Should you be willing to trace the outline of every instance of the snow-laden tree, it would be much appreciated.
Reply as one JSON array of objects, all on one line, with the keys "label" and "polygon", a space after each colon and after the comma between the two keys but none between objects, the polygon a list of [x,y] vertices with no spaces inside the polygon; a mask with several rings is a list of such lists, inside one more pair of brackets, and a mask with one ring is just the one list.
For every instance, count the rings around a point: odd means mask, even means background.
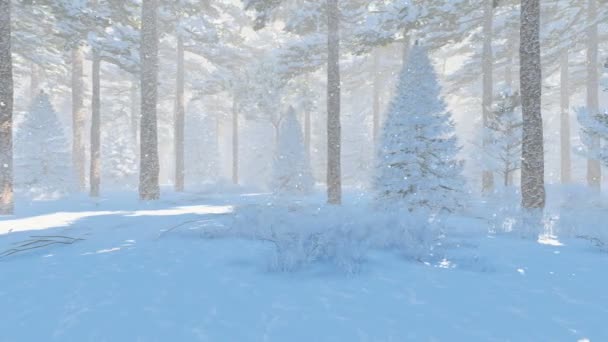
[{"label": "snow-laden tree", "polygon": [[519,95],[517,92],[513,93],[511,89],[502,90],[494,102],[493,114],[487,123],[487,132],[490,144],[486,147],[485,152],[489,161],[488,165],[492,166],[493,171],[501,175],[504,187],[512,185],[514,172],[520,169],[521,165],[521,145],[522,141],[521,137],[522,133],[521,128],[522,126]]},{"label": "snow-laden tree", "polygon": [[18,191],[37,197],[55,197],[64,194],[72,189],[71,151],[69,142],[65,135],[62,125],[46,93],[42,92],[34,99],[29,111],[21,121],[15,135],[15,182]]},{"label": "snow-laden tree", "polygon": [[135,189],[137,183],[138,167],[138,161],[133,137],[129,126],[130,120],[128,113],[124,108],[120,108],[119,110],[115,111],[113,117],[109,123],[103,125],[102,138],[102,148],[101,163],[103,164],[102,173],[102,181],[108,188],[121,189]]},{"label": "snow-laden tree", "polygon": [[275,194],[282,195],[300,195],[312,192],[314,185],[314,179],[309,159],[305,149],[301,126],[296,117],[295,109],[290,107],[281,122],[278,134],[278,143],[276,147],[271,184],[271,188]]},{"label": "snow-laden tree", "polygon": [[[608,146],[605,145],[608,140],[608,112],[592,112],[585,107],[581,107],[576,109],[577,116],[580,127],[581,142],[584,144],[581,147],[581,152],[591,159],[599,160],[603,165],[608,166]],[[603,144],[597,145],[598,140]]]},{"label": "snow-laden tree", "polygon": [[436,73],[424,47],[417,45],[412,48],[408,62],[401,72],[395,96],[390,105],[383,129],[378,154],[377,169],[374,185],[377,198],[384,203],[392,203],[406,206],[410,211],[419,208],[453,211],[459,206],[464,186],[464,179],[462,175],[463,163],[457,159],[459,148],[451,115],[441,95]]},{"label": "snow-laden tree", "polygon": [[212,116],[205,112],[205,108],[201,100],[191,100],[186,111],[185,122],[185,130],[184,134],[185,138],[185,184],[189,187],[216,182],[219,177],[219,154],[217,117]]}]

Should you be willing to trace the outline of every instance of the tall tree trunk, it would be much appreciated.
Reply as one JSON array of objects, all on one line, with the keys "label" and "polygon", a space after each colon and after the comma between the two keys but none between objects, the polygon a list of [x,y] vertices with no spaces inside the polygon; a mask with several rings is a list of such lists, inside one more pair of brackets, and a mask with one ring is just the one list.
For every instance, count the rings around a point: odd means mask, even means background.
[{"label": "tall tree trunk", "polygon": [[571,180],[571,162],[570,109],[569,75],[569,59],[568,50],[564,49],[561,53],[560,64],[561,73],[560,74],[560,89],[561,107],[560,124],[561,174],[561,184],[568,184]]},{"label": "tall tree trunk", "polygon": [[527,209],[543,209],[545,205],[543,126],[541,111],[542,77],[540,47],[540,7],[539,0],[522,0],[521,9],[520,81],[521,85],[523,124],[522,163],[522,180],[521,184],[522,206]]},{"label": "tall tree trunk", "polygon": [[[483,77],[482,114],[482,118],[484,130],[483,146],[484,154],[487,153],[487,146],[492,143],[489,141],[486,133],[488,125],[492,115],[493,89],[493,53],[492,49],[493,31],[493,6],[494,0],[484,0],[483,41],[482,70]],[[487,193],[492,191],[494,187],[494,176],[492,171],[487,169],[485,164],[482,173],[482,192]]]},{"label": "tall tree trunk", "polygon": [[513,91],[513,49],[512,44],[511,46],[509,42],[507,59],[505,67],[505,83],[507,87]]},{"label": "tall tree trunk", "polygon": [[159,176],[160,168],[158,150],[157,121],[158,53],[157,12],[158,0],[142,0],[141,59],[142,64],[141,73],[141,108],[140,131],[140,165],[139,196],[141,200],[155,200],[160,197]]},{"label": "tall tree trunk", "polygon": [[14,209],[13,196],[13,144],[12,140],[13,118],[13,79],[11,49],[11,15],[10,0],[0,0],[0,214],[5,215],[12,214]]},{"label": "tall tree trunk", "polygon": [[140,109],[140,105],[138,99],[138,88],[137,83],[138,81],[134,76],[131,80],[130,92],[131,104],[131,118],[130,116],[131,124],[131,129],[132,139],[134,144],[138,145],[139,139],[139,135]]},{"label": "tall tree trunk", "polygon": [[340,33],[339,29],[340,19],[338,0],[327,0],[328,32],[328,68],[327,101],[328,111],[327,124],[328,154],[327,171],[328,203],[333,204],[341,204],[342,199],[341,178],[341,133],[340,114],[341,100],[340,67],[339,63],[340,53]]},{"label": "tall tree trunk", "polygon": [[72,103],[72,156],[74,175],[76,176],[80,191],[84,191],[86,187],[85,161],[86,157],[84,134],[86,118],[84,103],[83,61],[83,54],[79,47],[73,48],[71,57],[72,61],[71,87]]},{"label": "tall tree trunk", "polygon": [[182,38],[178,36],[177,47],[177,75],[176,94],[174,132],[175,158],[175,191],[180,192],[184,191],[184,179],[185,175],[184,170],[184,132],[185,120],[184,97],[184,47]]},{"label": "tall tree trunk", "polygon": [[98,53],[94,51],[93,53],[92,70],[92,103],[91,132],[90,137],[91,141],[90,162],[90,197],[98,197],[100,194],[101,168],[101,124],[100,91],[100,68],[101,60]]},{"label": "tall tree trunk", "polygon": [[[590,113],[599,113],[599,98],[598,89],[599,85],[598,64],[598,26],[596,22],[597,16],[597,0],[588,0],[588,19],[589,26],[587,30],[587,107]],[[593,159],[588,159],[587,178],[589,186],[599,191],[601,187],[601,165],[599,160]],[[593,138],[592,145],[592,149],[599,149],[600,145],[599,137]]]},{"label": "tall tree trunk", "polygon": [[38,94],[40,90],[40,77],[38,67],[34,62],[30,62],[30,97],[32,102],[35,99]]},{"label": "tall tree trunk", "polygon": [[236,94],[233,95],[232,118],[232,178],[233,184],[239,184],[239,121],[238,114],[237,99]]},{"label": "tall tree trunk", "polygon": [[[506,63],[505,70],[505,83],[508,88],[513,92],[513,80],[512,76],[513,68],[513,55],[512,48],[510,45]],[[513,185],[514,181],[514,171],[507,171],[505,177],[505,186],[507,187]],[[509,164],[507,170],[509,170],[510,166]]]},{"label": "tall tree trunk", "polygon": [[377,49],[373,53],[373,109],[372,107],[373,114],[373,141],[376,146],[378,142],[380,124],[380,65],[380,53],[379,48],[375,48]]}]

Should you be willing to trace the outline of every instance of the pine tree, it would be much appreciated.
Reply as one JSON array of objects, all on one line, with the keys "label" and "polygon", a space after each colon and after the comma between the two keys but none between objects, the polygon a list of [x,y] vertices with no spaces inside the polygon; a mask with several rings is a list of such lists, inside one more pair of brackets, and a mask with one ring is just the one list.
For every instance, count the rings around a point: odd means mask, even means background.
[{"label": "pine tree", "polygon": [[307,194],[313,191],[314,184],[314,180],[310,163],[305,148],[303,139],[301,126],[297,120],[294,108],[290,107],[287,113],[283,118],[280,125],[278,136],[278,142],[275,153],[275,157],[273,165],[273,173],[271,183],[271,188],[275,194],[284,195],[296,195]]},{"label": "pine tree", "polygon": [[487,133],[489,133],[490,142],[485,151],[493,170],[502,175],[503,185],[508,186],[512,185],[513,173],[521,168],[521,140],[522,130],[521,113],[519,109],[520,103],[519,94],[511,92],[511,89],[502,90],[495,102],[493,113],[487,124]]},{"label": "pine tree", "polygon": [[18,191],[38,197],[53,197],[63,194],[72,189],[72,173],[70,145],[56,113],[51,104],[47,94],[41,92],[34,100],[29,111],[18,126],[15,138],[15,180]]},{"label": "pine tree", "polygon": [[[591,112],[585,107],[581,107],[576,110],[577,116],[581,129],[580,136],[583,144],[582,151],[586,156],[592,159],[601,161],[603,165],[608,166],[608,147],[605,143],[608,139],[608,112]],[[603,144],[597,144],[598,141]]]},{"label": "pine tree", "polygon": [[107,184],[109,188],[122,189],[134,189],[136,185],[136,180],[138,172],[137,156],[135,148],[134,139],[131,133],[129,125],[129,118],[125,112],[121,111],[118,115],[111,120],[111,124],[105,124],[102,136],[102,163],[104,166],[102,169],[102,177],[104,184]]},{"label": "pine tree", "polygon": [[457,208],[464,184],[464,179],[462,175],[463,165],[457,158],[459,148],[451,115],[441,97],[437,76],[424,47],[417,45],[412,48],[407,66],[401,72],[396,94],[390,105],[383,129],[378,155],[377,171],[374,186],[379,201],[403,204],[410,210],[422,207],[427,209],[452,211]]}]

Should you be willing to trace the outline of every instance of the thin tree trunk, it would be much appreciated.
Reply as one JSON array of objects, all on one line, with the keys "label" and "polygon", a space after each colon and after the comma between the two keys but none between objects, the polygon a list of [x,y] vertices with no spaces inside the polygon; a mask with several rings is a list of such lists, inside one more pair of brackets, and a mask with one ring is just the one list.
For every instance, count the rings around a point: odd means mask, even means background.
[{"label": "thin tree trunk", "polygon": [[86,171],[85,163],[86,156],[84,136],[86,117],[84,105],[83,59],[83,54],[79,47],[72,48],[72,71],[71,80],[72,102],[72,155],[74,174],[76,176],[80,191],[86,190]]},{"label": "thin tree trunk", "polygon": [[155,200],[160,197],[159,176],[160,171],[158,149],[157,122],[157,97],[158,65],[157,0],[143,0],[142,4],[141,55],[142,66],[141,73],[141,109],[140,132],[140,165],[139,196],[141,200]]},{"label": "thin tree trunk", "polygon": [[[598,26],[596,22],[597,3],[596,0],[588,0],[588,21],[589,25],[587,33],[587,107],[590,113],[594,114],[599,112],[599,98],[598,89],[599,85],[598,66]],[[587,176],[587,180],[590,187],[599,191],[601,187],[601,165],[599,160],[595,159],[588,159]],[[599,149],[600,145],[599,137],[594,137],[592,143],[592,150]]]},{"label": "thin tree trunk", "polygon": [[232,118],[232,178],[233,184],[239,184],[239,124],[238,115],[237,100],[236,95],[233,95]]},{"label": "thin tree trunk", "polygon": [[11,49],[11,15],[10,0],[0,0],[0,215],[7,215],[12,214],[14,209],[13,194],[13,143],[12,139],[13,119],[13,79]]},{"label": "thin tree trunk", "polygon": [[522,0],[521,11],[520,81],[521,85],[523,124],[522,163],[522,180],[521,184],[522,206],[527,209],[543,209],[545,205],[543,126],[541,111],[542,77],[540,47],[540,7],[539,0]]},{"label": "thin tree trunk", "polygon": [[100,68],[101,60],[97,52],[93,52],[92,71],[92,102],[91,133],[90,137],[91,141],[90,162],[90,197],[98,197],[100,194],[101,168],[101,130],[100,85]]},{"label": "thin tree trunk", "polygon": [[30,92],[31,102],[35,99],[38,94],[40,90],[40,80],[38,67],[34,62],[30,62]]},{"label": "thin tree trunk", "polygon": [[513,91],[513,52],[512,47],[510,44],[508,48],[509,49],[505,68],[505,83],[508,88]]},{"label": "thin tree trunk", "polygon": [[571,182],[571,160],[570,111],[569,73],[569,59],[568,50],[564,49],[561,54],[560,65],[561,72],[560,83],[561,110],[560,121],[560,128],[561,170],[561,183],[564,184]]},{"label": "thin tree trunk", "polygon": [[175,191],[180,192],[184,191],[184,179],[185,175],[184,170],[184,132],[185,120],[184,97],[184,47],[182,38],[178,36],[177,47],[177,75],[176,94],[174,132],[175,146]]},{"label": "thin tree trunk", "polygon": [[[484,154],[487,153],[487,146],[491,143],[486,135],[487,128],[492,115],[493,89],[493,54],[492,50],[493,30],[493,6],[494,0],[484,0],[483,43],[482,68],[483,79],[482,110],[482,118],[484,130],[483,146]],[[492,191],[494,187],[494,179],[493,172],[485,167],[482,173],[482,193],[488,193]]]},{"label": "thin tree trunk", "polygon": [[140,105],[138,99],[138,93],[137,80],[134,76],[131,80],[130,92],[131,102],[131,131],[133,138],[134,144],[138,145],[139,139],[139,133],[140,109]]},{"label": "thin tree trunk", "polygon": [[380,119],[380,73],[379,69],[380,65],[380,53],[377,47],[373,54],[373,106],[372,110],[373,112],[373,140],[374,144],[378,143]]},{"label": "thin tree trunk", "polygon": [[341,102],[340,67],[339,63],[340,53],[340,34],[339,30],[340,16],[338,4],[338,0],[327,0],[328,20],[328,70],[327,99],[328,113],[327,122],[328,156],[327,169],[328,203],[333,204],[341,204],[342,199],[341,178],[341,134],[340,113]]}]

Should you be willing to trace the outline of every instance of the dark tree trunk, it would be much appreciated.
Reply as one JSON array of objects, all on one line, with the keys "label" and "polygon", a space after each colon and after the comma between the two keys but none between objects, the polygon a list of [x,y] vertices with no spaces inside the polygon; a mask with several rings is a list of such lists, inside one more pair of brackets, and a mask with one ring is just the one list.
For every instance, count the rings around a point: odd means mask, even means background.
[{"label": "dark tree trunk", "polygon": [[160,171],[158,149],[157,122],[157,99],[158,65],[157,0],[143,0],[142,5],[141,63],[141,109],[140,132],[140,165],[139,196],[141,200],[155,200],[160,197],[159,176]]},{"label": "dark tree trunk", "polygon": [[[482,118],[484,131],[489,123],[492,115],[493,91],[493,54],[492,50],[493,32],[493,6],[494,0],[484,0],[483,43],[482,68],[483,79],[482,110]],[[492,171],[487,169],[485,164],[482,173],[482,192],[487,193],[492,191],[494,187],[494,176]],[[484,153],[487,153],[487,147],[490,143],[484,132],[483,143]]]},{"label": "dark tree trunk", "polygon": [[339,29],[340,15],[338,4],[338,0],[327,0],[328,32],[328,72],[327,95],[328,116],[327,121],[328,157],[327,168],[328,204],[341,204],[342,199],[341,178],[341,126],[340,122],[341,100],[340,67],[339,63],[340,53],[340,33]]},{"label": "dark tree trunk", "polygon": [[5,215],[12,214],[14,209],[13,196],[13,143],[12,139],[13,119],[13,79],[11,49],[11,9],[10,0],[0,0],[0,214]]},{"label": "dark tree trunk", "polygon": [[523,121],[522,164],[522,181],[521,185],[522,201],[522,206],[527,209],[543,209],[545,205],[543,126],[541,110],[542,79],[540,45],[540,7],[539,0],[523,0],[521,7],[521,18],[520,75]]},{"label": "dark tree trunk", "polygon": [[72,51],[72,73],[71,77],[72,105],[72,154],[74,173],[78,183],[80,191],[85,191],[86,187],[86,169],[85,165],[86,161],[85,140],[85,136],[84,132],[85,128],[86,117],[84,105],[83,59],[83,55],[79,47],[75,47]]},{"label": "dark tree trunk", "polygon": [[174,132],[175,146],[175,191],[180,192],[184,191],[184,180],[185,176],[184,167],[184,130],[185,120],[184,97],[184,47],[182,38],[178,36],[177,49],[177,75],[176,94]]},{"label": "dark tree trunk", "polygon": [[100,68],[101,60],[99,56],[96,52],[93,52],[92,71],[92,104],[91,108],[92,112],[91,121],[91,134],[90,169],[90,197],[98,197],[100,194],[101,170],[101,122],[100,93]]},{"label": "dark tree trunk", "polygon": [[[588,0],[588,20],[589,26],[587,30],[587,108],[591,114],[595,114],[599,112],[599,98],[598,89],[599,85],[598,64],[598,26],[596,22],[597,16],[597,0]],[[601,172],[601,165],[599,160],[595,159],[588,159],[587,178],[589,186],[598,191],[600,190],[602,177]],[[594,137],[592,143],[592,149],[599,149],[600,145],[599,137]]]}]

